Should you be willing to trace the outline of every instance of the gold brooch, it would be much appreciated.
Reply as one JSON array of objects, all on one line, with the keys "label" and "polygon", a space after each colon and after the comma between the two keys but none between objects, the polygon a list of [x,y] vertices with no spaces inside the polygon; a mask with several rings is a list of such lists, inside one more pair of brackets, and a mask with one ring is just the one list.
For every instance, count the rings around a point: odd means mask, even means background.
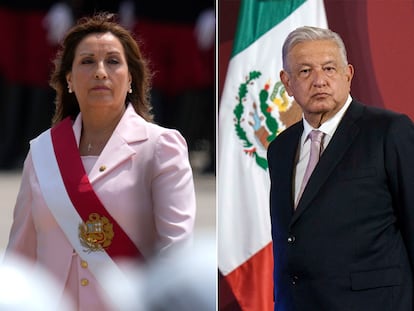
[{"label": "gold brooch", "polygon": [[111,245],[114,235],[113,226],[106,217],[100,215],[96,213],[89,214],[89,221],[79,224],[79,236],[82,246],[86,248],[85,251],[88,252],[103,251]]}]

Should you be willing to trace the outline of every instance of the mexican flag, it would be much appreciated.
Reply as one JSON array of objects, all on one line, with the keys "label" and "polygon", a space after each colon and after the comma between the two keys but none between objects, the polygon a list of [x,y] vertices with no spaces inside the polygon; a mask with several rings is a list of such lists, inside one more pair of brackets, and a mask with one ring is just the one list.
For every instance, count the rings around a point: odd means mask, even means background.
[{"label": "mexican flag", "polygon": [[270,184],[266,154],[269,143],[283,130],[301,118],[301,111],[297,104],[287,94],[279,78],[279,73],[282,68],[281,48],[288,33],[303,25],[327,27],[323,0],[241,0],[237,31],[219,108],[218,165],[218,267],[222,277],[220,281],[219,303],[220,309],[225,309],[223,289],[231,291],[242,310],[257,311],[273,311],[273,265],[270,222],[269,197]]}]

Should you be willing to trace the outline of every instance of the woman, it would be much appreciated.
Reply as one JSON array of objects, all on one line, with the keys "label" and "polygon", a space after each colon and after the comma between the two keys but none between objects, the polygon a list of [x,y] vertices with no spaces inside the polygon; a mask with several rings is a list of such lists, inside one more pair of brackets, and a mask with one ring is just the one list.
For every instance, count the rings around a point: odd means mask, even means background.
[{"label": "woman", "polygon": [[67,33],[55,62],[55,69],[51,78],[51,85],[56,91],[56,110],[53,120],[53,127],[32,141],[30,150],[25,163],[20,190],[17,199],[8,247],[5,253],[17,253],[48,269],[60,283],[62,293],[68,294],[77,305],[77,310],[109,310],[102,295],[100,279],[103,269],[123,276],[118,263],[120,258],[137,258],[141,262],[146,262],[153,256],[161,254],[184,244],[191,239],[195,214],[195,197],[192,175],[185,140],[177,131],[166,129],[151,123],[150,104],[148,99],[150,75],[137,45],[130,33],[113,21],[110,14],[98,14],[90,18],[83,19]]}]

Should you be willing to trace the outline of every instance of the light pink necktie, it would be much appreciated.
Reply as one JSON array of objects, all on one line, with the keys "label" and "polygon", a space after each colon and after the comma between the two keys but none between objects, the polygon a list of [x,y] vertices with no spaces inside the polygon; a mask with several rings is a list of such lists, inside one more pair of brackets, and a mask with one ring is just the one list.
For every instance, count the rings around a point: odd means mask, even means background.
[{"label": "light pink necktie", "polygon": [[318,130],[312,130],[309,134],[308,138],[309,137],[311,141],[310,150],[310,154],[309,159],[304,176],[302,182],[300,190],[295,206],[296,207],[299,201],[309,179],[316,165],[319,160],[321,152],[321,144],[324,133]]}]

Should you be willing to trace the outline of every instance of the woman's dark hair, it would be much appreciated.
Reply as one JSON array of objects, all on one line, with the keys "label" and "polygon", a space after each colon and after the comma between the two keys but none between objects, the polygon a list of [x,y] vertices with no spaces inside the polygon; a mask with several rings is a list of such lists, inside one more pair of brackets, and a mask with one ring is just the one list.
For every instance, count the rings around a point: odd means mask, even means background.
[{"label": "woman's dark hair", "polygon": [[151,106],[149,97],[151,76],[146,62],[143,58],[137,43],[129,31],[116,22],[114,14],[103,12],[99,12],[90,17],[81,18],[75,26],[69,30],[64,39],[54,61],[55,68],[51,75],[50,86],[55,89],[56,93],[55,103],[56,107],[55,113],[52,119],[52,126],[68,116],[74,119],[80,111],[79,105],[74,93],[68,93],[68,85],[66,79],[66,75],[71,71],[76,49],[80,42],[88,35],[94,33],[105,33],[109,32],[118,38],[124,49],[128,67],[132,80],[131,86],[133,91],[127,94],[126,103],[131,102],[136,112],[147,121],[152,121]]}]

